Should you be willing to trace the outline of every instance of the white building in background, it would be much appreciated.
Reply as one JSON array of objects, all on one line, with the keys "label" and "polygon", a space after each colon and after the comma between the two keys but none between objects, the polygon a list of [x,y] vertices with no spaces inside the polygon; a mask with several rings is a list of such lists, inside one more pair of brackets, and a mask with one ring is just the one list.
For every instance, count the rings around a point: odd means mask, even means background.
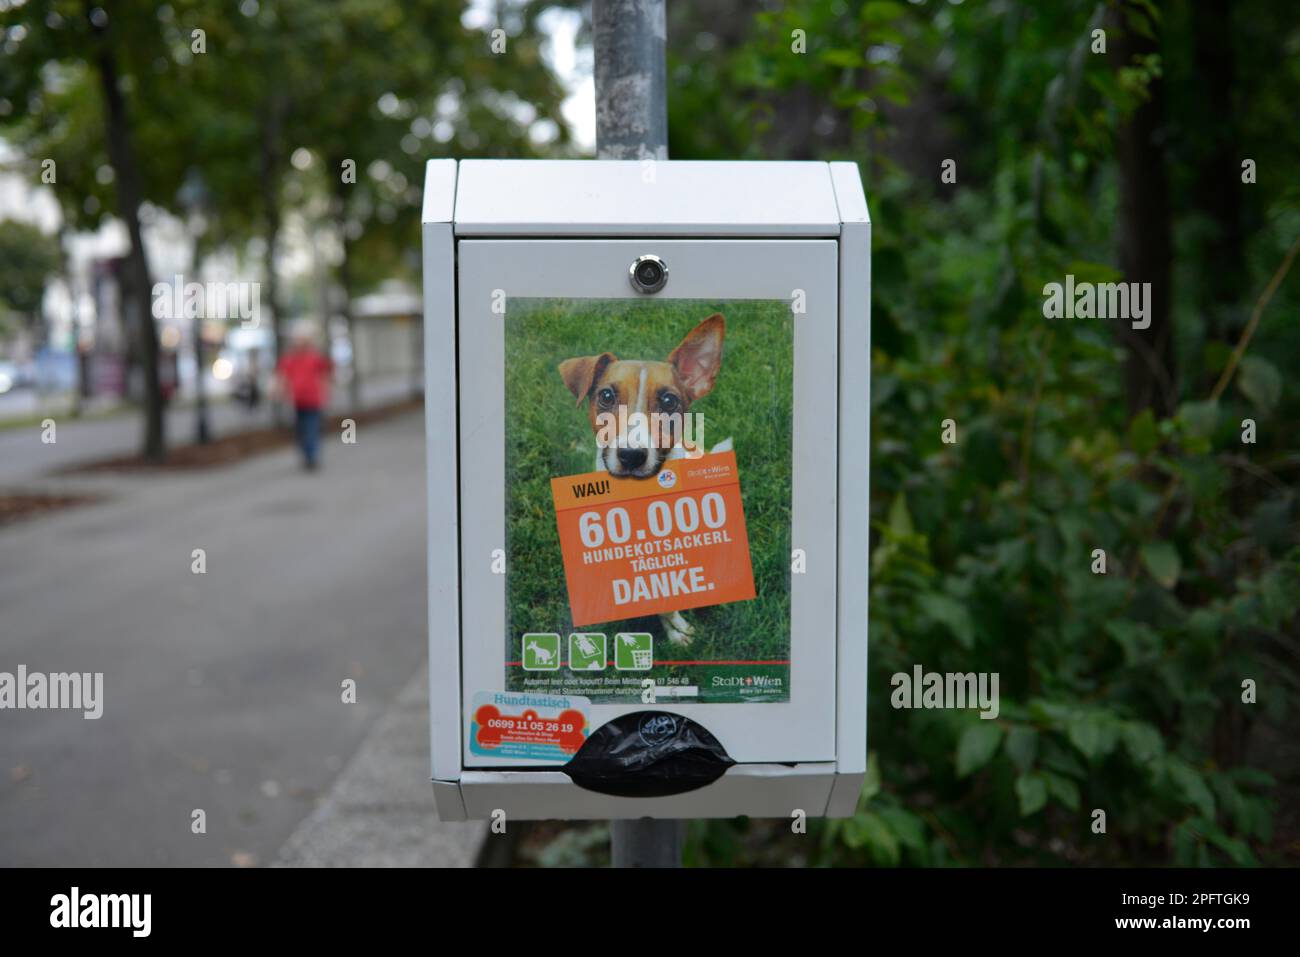
[{"label": "white building in background", "polygon": [[355,298],[352,302],[354,325],[353,360],[363,382],[368,380],[405,378],[411,382],[413,392],[421,389],[423,377],[422,302],[419,291],[398,279],[383,282],[376,292]]},{"label": "white building in background", "polygon": [[[10,394],[0,405],[0,418],[27,415],[49,400],[68,402],[79,372],[90,395],[109,402],[138,391],[139,383],[128,381],[128,356],[134,349],[133,314],[124,308],[121,274],[130,243],[123,223],[108,217],[97,231],[68,233],[64,242],[67,270],[47,284],[43,305],[46,347],[39,365],[36,360],[34,337],[16,337],[10,342],[0,342],[0,362],[15,361],[25,367],[37,365],[43,396]],[[197,276],[192,264],[193,238],[182,220],[146,203],[140,213],[151,282],[172,282],[174,278],[209,283],[262,282],[262,262],[255,238],[241,257],[224,250],[205,257]],[[229,391],[240,360],[259,350],[263,376],[269,379],[271,349],[267,346],[269,331],[254,336],[238,335],[226,346],[221,343],[230,337],[229,323],[207,322],[204,378],[211,396]],[[54,189],[19,172],[0,171],[0,218],[31,223],[50,235],[57,235],[64,219]],[[198,369],[194,351],[195,321],[168,317],[156,319],[162,351],[160,372],[166,392],[175,387],[181,397],[193,395]],[[288,215],[279,260],[282,280],[287,284],[317,268],[314,249],[301,238],[305,231],[292,214]],[[21,158],[0,140],[0,167]]]}]

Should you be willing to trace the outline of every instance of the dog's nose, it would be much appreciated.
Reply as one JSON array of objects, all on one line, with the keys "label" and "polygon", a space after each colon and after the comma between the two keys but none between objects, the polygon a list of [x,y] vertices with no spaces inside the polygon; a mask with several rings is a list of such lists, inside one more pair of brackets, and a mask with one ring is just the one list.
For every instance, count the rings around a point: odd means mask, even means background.
[{"label": "dog's nose", "polygon": [[620,465],[629,471],[638,469],[644,464],[647,458],[647,451],[644,449],[627,448],[623,449],[619,449],[617,454]]}]

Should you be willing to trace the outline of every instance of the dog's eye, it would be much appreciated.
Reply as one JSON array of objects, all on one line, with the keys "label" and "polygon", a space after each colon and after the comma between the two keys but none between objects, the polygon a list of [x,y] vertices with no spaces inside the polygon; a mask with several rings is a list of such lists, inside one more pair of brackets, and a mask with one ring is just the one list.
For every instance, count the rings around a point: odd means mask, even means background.
[{"label": "dog's eye", "polygon": [[678,396],[669,392],[667,392],[660,396],[659,403],[661,410],[668,413],[676,411],[681,403]]},{"label": "dog's eye", "polygon": [[612,388],[606,387],[599,390],[597,394],[598,403],[601,407],[608,408],[614,404],[616,397],[615,391]]}]

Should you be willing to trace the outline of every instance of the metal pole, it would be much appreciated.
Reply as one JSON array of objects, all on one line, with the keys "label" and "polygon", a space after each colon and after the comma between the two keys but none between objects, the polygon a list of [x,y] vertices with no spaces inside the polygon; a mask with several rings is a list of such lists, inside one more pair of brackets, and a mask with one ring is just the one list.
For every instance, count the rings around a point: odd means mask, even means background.
[{"label": "metal pole", "polygon": [[[635,160],[668,159],[665,46],[666,42],[665,0],[593,0],[594,77],[596,104],[597,154],[600,159]],[[636,819],[611,821],[611,858],[613,867],[680,867],[685,828],[681,820]]]},{"label": "metal pole", "polygon": [[678,820],[643,819],[611,821],[611,838],[612,866],[618,868],[681,868],[682,851],[685,833],[685,822]]},{"label": "metal pole", "polygon": [[194,347],[196,368],[196,407],[195,438],[197,444],[208,444],[211,438],[204,376],[205,370],[202,331],[201,326],[203,319],[195,317],[193,328]]},{"label": "metal pole", "polygon": [[665,54],[666,33],[665,0],[593,0],[594,72],[597,132],[597,156],[602,159],[667,159],[666,75]]},{"label": "metal pole", "polygon": [[[204,315],[196,315],[193,321],[192,330],[196,372],[195,380],[196,392],[195,440],[198,445],[208,444],[211,438],[205,380],[205,361],[203,345],[203,324],[206,308],[199,311]],[[193,266],[196,282],[199,278],[199,238],[194,239]],[[177,384],[179,392],[179,366],[177,376]]]}]

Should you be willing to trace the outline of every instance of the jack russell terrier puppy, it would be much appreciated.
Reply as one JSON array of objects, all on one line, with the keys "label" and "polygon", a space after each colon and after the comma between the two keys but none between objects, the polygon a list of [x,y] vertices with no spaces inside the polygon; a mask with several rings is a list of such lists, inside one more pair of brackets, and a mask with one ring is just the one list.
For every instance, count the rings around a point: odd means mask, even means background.
[{"label": "jack russell terrier puppy", "polygon": [[[692,404],[712,391],[721,367],[725,323],[723,315],[714,313],[691,330],[665,361],[621,360],[610,352],[567,359],[559,365],[559,374],[580,405],[586,401],[589,421],[597,437],[596,469],[620,478],[648,479],[656,475],[667,461],[702,454],[698,449],[688,450],[682,443],[683,424]],[[660,616],[667,637],[674,643],[685,644],[694,637],[694,628],[677,612]],[[730,451],[732,445],[730,437],[714,446],[712,452]]]}]

